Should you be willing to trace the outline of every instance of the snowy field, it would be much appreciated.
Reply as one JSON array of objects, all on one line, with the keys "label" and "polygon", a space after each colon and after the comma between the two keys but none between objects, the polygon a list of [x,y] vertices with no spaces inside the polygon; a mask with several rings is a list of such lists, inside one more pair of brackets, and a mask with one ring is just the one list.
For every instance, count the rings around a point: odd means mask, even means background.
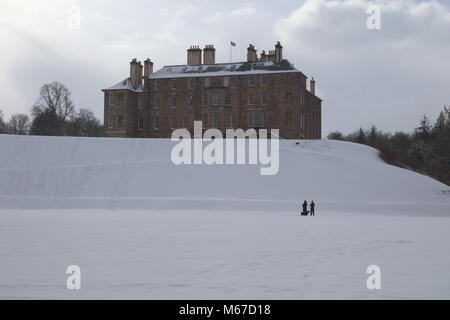
[{"label": "snowy field", "polygon": [[[161,211],[37,210],[0,211],[0,299],[29,298],[62,298],[211,299],[301,299],[356,298],[360,299],[397,298],[450,298],[449,218],[417,216],[392,216],[322,212],[315,217],[300,217],[294,213],[237,211]],[[82,272],[82,290],[70,291],[65,288],[66,267],[73,264],[79,265]],[[381,291],[371,291],[366,288],[366,267],[374,264],[381,266]]]},{"label": "snowy field", "polygon": [[[173,143],[168,140],[59,138],[0,136],[0,281],[0,299],[37,298],[89,299],[93,298],[156,299],[328,299],[333,298],[386,299],[450,299],[450,208],[449,187],[430,178],[385,164],[379,160],[375,150],[361,145],[332,141],[280,141],[280,174],[273,176],[260,176],[258,166],[174,166],[169,159]],[[82,290],[66,290],[66,267],[79,264],[82,271]],[[369,291],[366,286],[368,265],[381,266],[381,290]],[[306,199],[316,201],[317,217],[299,217],[299,203]]]}]

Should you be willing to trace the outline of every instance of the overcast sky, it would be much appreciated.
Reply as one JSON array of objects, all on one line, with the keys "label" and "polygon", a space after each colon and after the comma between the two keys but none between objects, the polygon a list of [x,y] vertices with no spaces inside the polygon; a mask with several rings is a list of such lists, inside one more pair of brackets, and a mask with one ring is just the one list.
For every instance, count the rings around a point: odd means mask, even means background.
[{"label": "overcast sky", "polygon": [[[186,0],[174,1],[120,1],[92,0],[88,1],[2,0],[0,4],[0,35],[2,42],[0,65],[0,108],[8,119],[12,113],[28,113],[38,96],[40,85],[57,80],[65,84],[71,91],[77,108],[90,108],[103,120],[103,96],[101,89],[112,85],[129,76],[129,61],[135,57],[142,61],[148,57],[154,62],[156,70],[165,65],[186,63],[186,48],[191,45],[215,44],[218,62],[229,62],[229,40],[238,43],[233,52],[233,61],[246,60],[246,49],[251,42],[259,51],[272,49],[278,39],[284,47],[284,56],[309,77],[317,80],[317,93],[323,100],[323,135],[337,129],[345,133],[374,124],[385,131],[412,130],[424,113],[434,119],[445,104],[450,105],[450,1],[390,0],[386,1],[346,0],[327,1],[323,0],[227,1]],[[365,10],[373,2],[381,7],[381,30],[369,30],[365,24],[369,16]],[[78,25],[76,15],[77,9],[81,12]]]}]

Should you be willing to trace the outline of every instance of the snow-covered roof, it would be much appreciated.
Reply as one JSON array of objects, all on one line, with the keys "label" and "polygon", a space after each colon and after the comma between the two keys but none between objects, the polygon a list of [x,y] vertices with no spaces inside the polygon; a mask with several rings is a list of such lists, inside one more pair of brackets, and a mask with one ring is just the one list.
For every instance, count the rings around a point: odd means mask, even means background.
[{"label": "snow-covered roof", "polygon": [[299,72],[288,60],[284,60],[279,63],[275,63],[271,61],[267,62],[253,62],[255,63],[246,62],[228,63],[208,65],[188,65],[166,66],[149,76],[150,79],[177,78],[186,77],[223,76],[257,74],[286,73]]},{"label": "snow-covered roof", "polygon": [[134,89],[130,78],[127,78],[125,79],[113,86],[102,90],[128,90],[130,91],[140,93],[138,92],[143,92],[145,91],[143,86],[142,85],[136,89]]}]

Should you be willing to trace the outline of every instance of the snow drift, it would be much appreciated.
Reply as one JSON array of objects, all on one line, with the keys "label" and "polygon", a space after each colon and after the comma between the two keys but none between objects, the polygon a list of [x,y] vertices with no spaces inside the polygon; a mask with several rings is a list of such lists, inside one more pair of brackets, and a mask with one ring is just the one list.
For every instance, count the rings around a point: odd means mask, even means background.
[{"label": "snow drift", "polygon": [[315,200],[319,210],[329,209],[335,211],[368,212],[391,212],[447,215],[450,211],[450,198],[444,195],[447,186],[426,176],[386,164],[379,158],[376,150],[366,146],[341,141],[280,141],[280,168],[278,174],[273,176],[261,176],[257,165],[174,165],[170,158],[172,147],[177,143],[166,139],[118,139],[51,137],[0,135],[0,208],[26,209],[39,208],[154,209],[236,209],[297,211],[302,200]]}]

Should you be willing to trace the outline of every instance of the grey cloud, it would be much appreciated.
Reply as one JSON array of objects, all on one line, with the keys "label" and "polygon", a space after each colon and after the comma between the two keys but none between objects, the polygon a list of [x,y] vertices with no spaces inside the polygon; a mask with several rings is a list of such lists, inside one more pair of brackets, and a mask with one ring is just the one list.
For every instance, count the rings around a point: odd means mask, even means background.
[{"label": "grey cloud", "polygon": [[367,15],[365,10],[371,2],[354,0],[334,1],[309,0],[289,16],[279,21],[277,28],[278,34],[290,52],[295,52],[293,61],[299,61],[296,66],[318,79],[318,89],[324,100],[324,133],[337,129],[348,132],[360,126],[376,125],[382,129],[391,131],[400,130],[411,130],[418,122],[423,113],[434,118],[445,104],[450,104],[450,97],[446,82],[450,73],[450,61],[444,57],[450,55],[449,41],[450,37],[450,15],[447,7],[436,2],[430,3],[422,3],[415,1],[380,1],[382,24],[382,30],[371,31],[366,28]]}]

